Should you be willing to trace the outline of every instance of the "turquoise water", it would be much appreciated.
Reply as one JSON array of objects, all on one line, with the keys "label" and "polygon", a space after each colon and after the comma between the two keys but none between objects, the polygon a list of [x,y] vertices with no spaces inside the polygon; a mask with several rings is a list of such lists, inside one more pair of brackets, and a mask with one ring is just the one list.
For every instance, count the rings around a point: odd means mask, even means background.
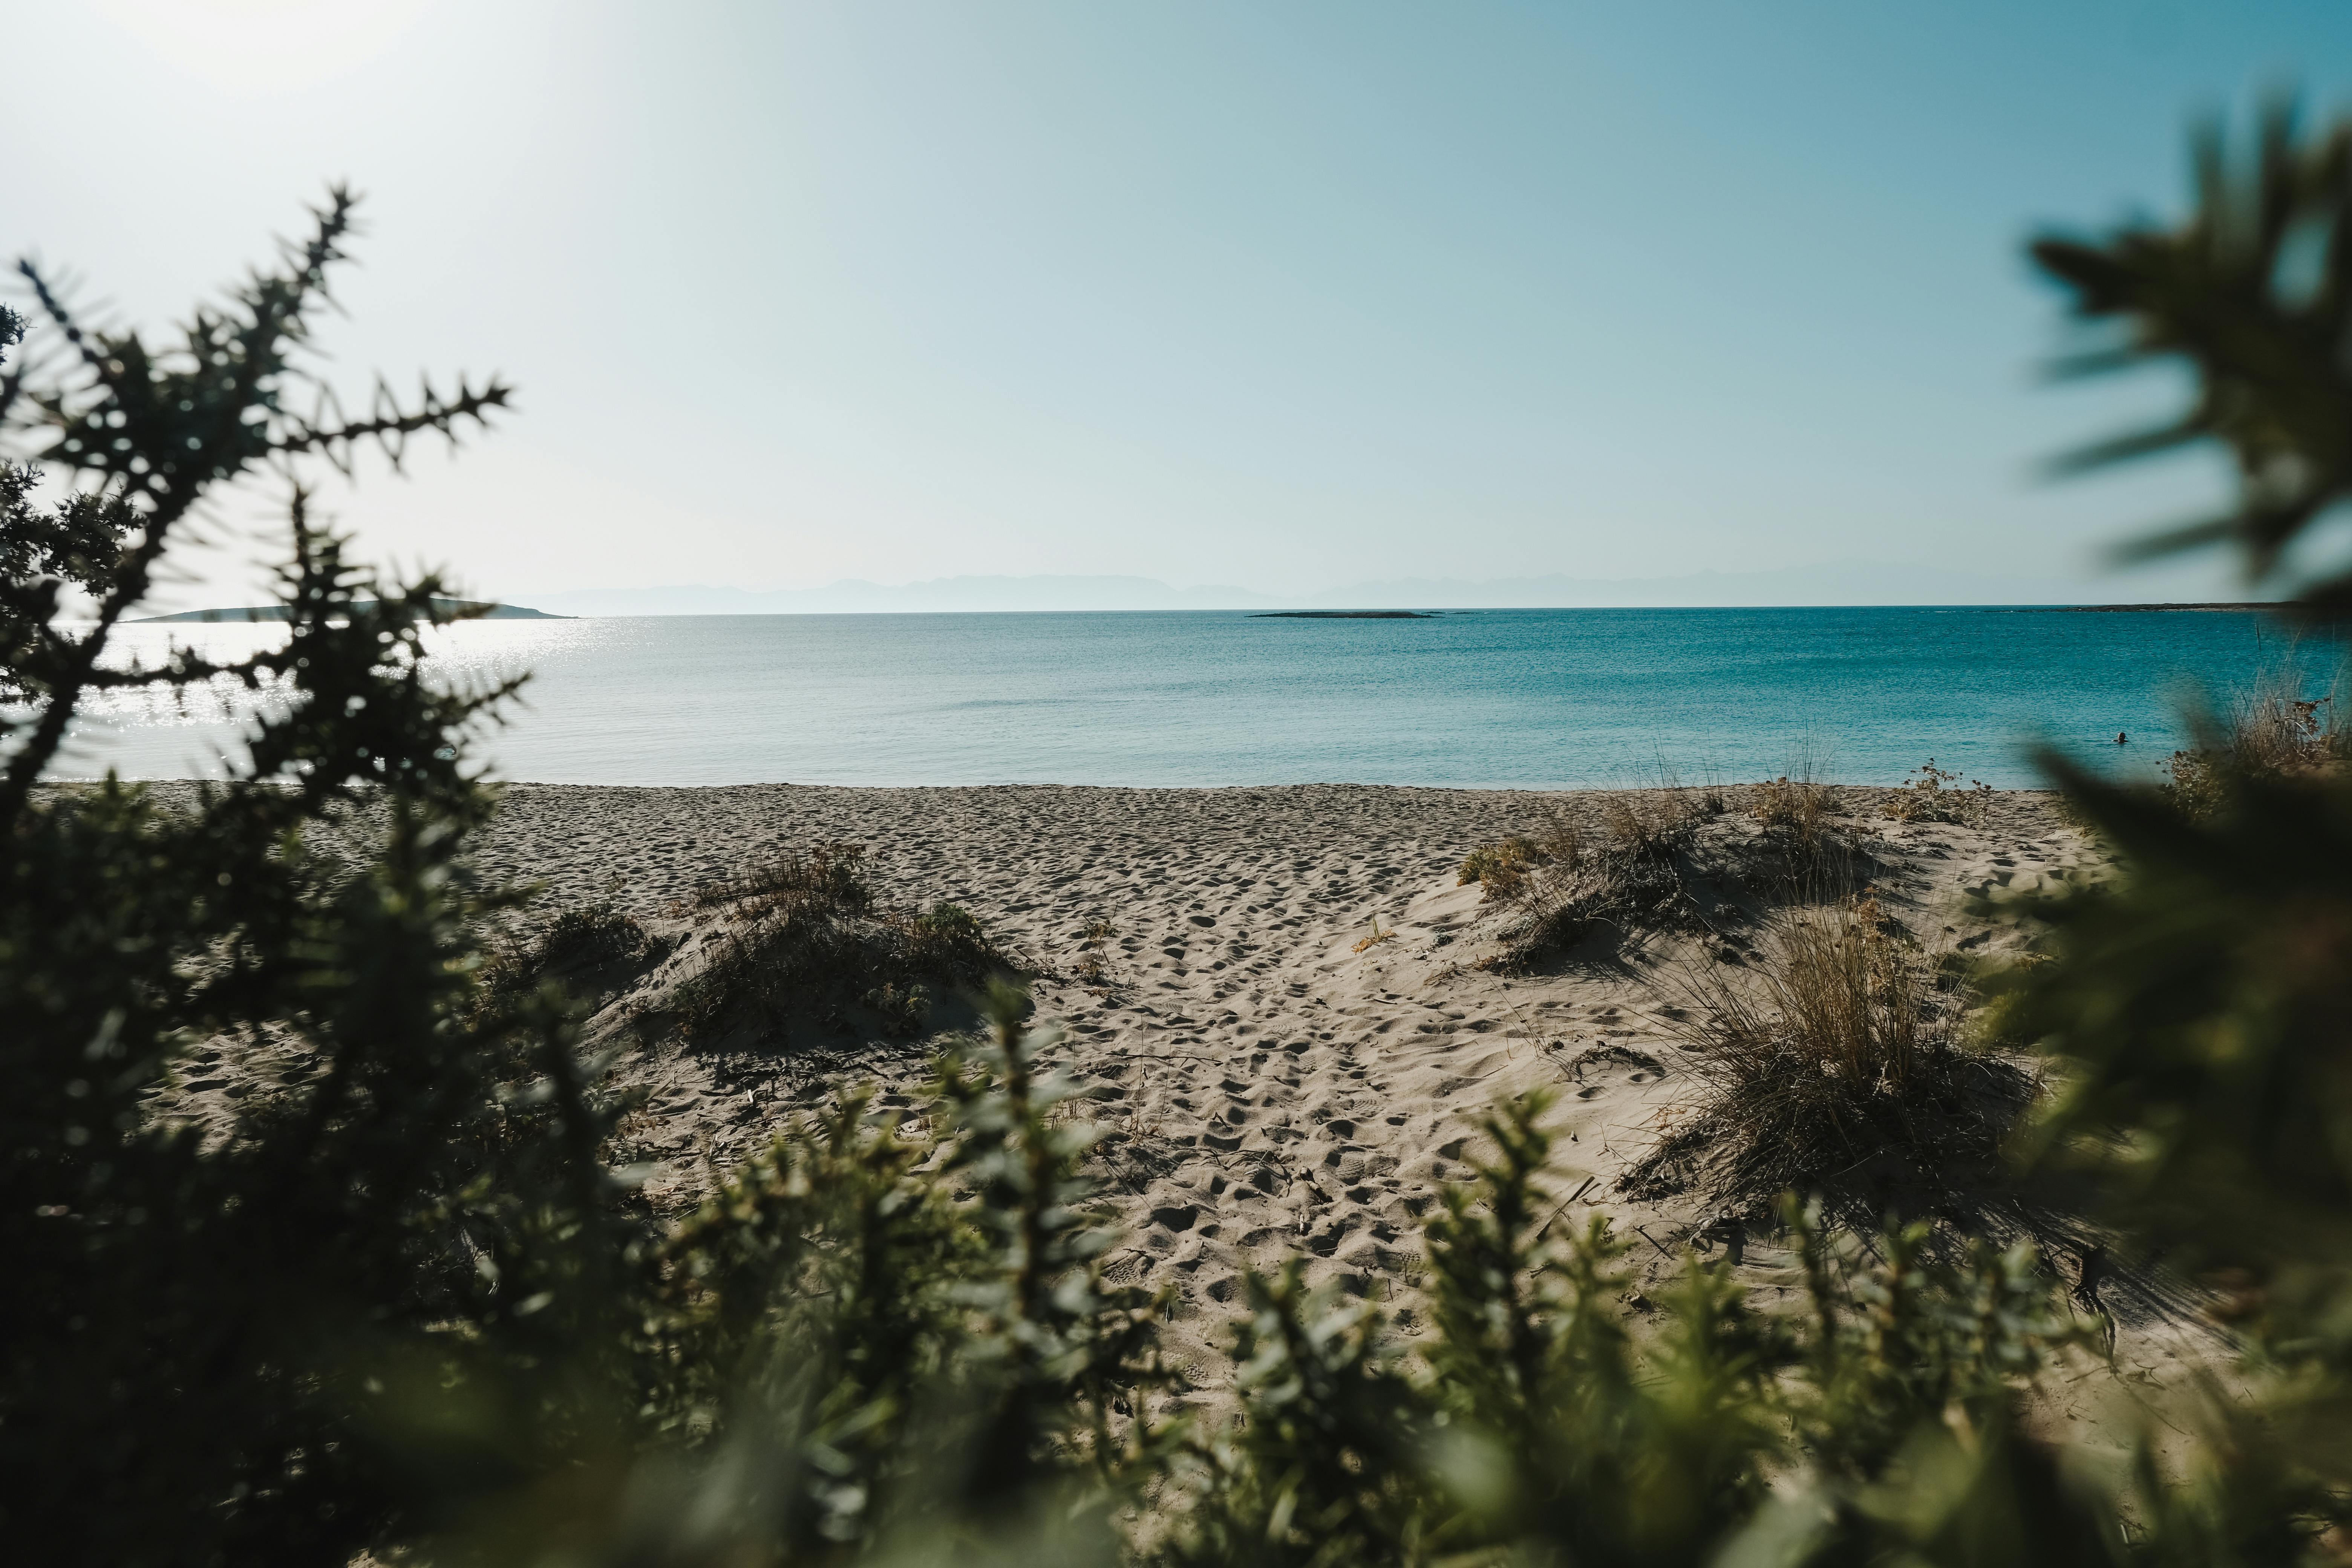
[{"label": "turquoise water", "polygon": [[[1662,761],[1687,782],[1750,779],[1782,771],[1807,743],[1822,777],[1892,783],[1926,759],[2003,787],[2035,784],[2030,749],[2039,737],[2105,766],[2149,770],[2185,738],[2178,701],[2199,686],[2224,699],[2289,649],[2276,626],[2246,613],[2102,614],[1931,608],[1471,611],[1417,620],[1286,620],[1233,612],[611,618],[467,624],[444,633],[436,664],[447,679],[476,680],[530,668],[526,704],[487,747],[501,777],[547,782],[699,784],[777,781],[873,784],[1040,782],[1149,786],[1320,781],[1476,786],[1609,786],[1654,778]],[[64,773],[184,777],[214,771],[238,731],[235,698],[205,694],[188,706],[127,698],[93,713]],[[226,626],[136,628],[144,652],[172,634],[229,653],[278,630]],[[2311,644],[2300,660],[2324,688],[2334,650]]]}]

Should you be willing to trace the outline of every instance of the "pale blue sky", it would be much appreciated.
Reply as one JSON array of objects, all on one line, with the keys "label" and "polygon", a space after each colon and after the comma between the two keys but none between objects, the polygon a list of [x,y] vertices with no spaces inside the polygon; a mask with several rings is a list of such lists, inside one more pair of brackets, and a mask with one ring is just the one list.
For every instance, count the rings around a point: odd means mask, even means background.
[{"label": "pale blue sky", "polygon": [[[430,453],[407,482],[371,480],[334,503],[380,554],[446,562],[487,594],[687,582],[762,588],[980,572],[1119,574],[1296,594],[1393,577],[1648,576],[1874,558],[2014,575],[2079,576],[2100,542],[2197,506],[2212,479],[2193,462],[2094,484],[2042,485],[2034,459],[2164,402],[2165,389],[2049,390],[2034,365],[2058,341],[2056,303],[2019,257],[2034,227],[2176,208],[2189,117],[2290,81],[2325,109],[2352,88],[2352,9],[2340,3],[1419,5],[599,4],[593,0],[56,0],[13,16],[0,246],[75,266],[127,315],[154,321],[236,268],[332,176],[367,190],[372,232],[331,341],[346,370],[499,369],[521,385],[518,416],[453,465]],[[2115,584],[2191,593],[2224,585],[2210,571]]]}]

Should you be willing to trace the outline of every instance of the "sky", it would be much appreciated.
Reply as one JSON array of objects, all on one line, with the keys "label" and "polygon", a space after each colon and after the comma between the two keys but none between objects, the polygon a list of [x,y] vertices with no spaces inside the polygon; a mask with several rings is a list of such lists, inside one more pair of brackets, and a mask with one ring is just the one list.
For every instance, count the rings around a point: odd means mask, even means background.
[{"label": "sky", "polygon": [[[2212,459],[2185,457],[2096,481],[2049,482],[2041,460],[2170,406],[2178,383],[2053,387],[2040,368],[2065,342],[2059,298],[2022,259],[2031,235],[2178,211],[2187,126],[2285,85],[2328,112],[2352,89],[2352,5],[2150,0],[1541,4],[620,3],[594,0],[53,0],[11,16],[12,85],[0,99],[0,250],[71,270],[110,319],[161,327],[299,224],[331,179],[362,190],[367,230],[325,339],[341,384],[496,370],[520,387],[512,417],[453,459],[435,448],[324,498],[375,558],[445,567],[482,595],[688,584],[763,590],[984,574],[1124,574],[1307,595],[1365,580],[1658,577],[1868,562],[2084,582],[2118,598],[2231,594],[2222,562],[2103,576],[2105,546],[2208,507],[2222,491]],[[270,545],[259,492],[228,506],[181,603],[235,596]]]}]

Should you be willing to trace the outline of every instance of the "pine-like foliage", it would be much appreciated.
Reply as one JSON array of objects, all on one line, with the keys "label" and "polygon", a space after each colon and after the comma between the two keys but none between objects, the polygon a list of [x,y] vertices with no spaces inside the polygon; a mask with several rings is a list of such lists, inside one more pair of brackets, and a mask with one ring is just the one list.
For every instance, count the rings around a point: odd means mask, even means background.
[{"label": "pine-like foliage", "polygon": [[[200,497],[245,473],[478,419],[506,395],[495,383],[350,422],[287,411],[305,378],[299,361],[351,219],[341,193],[319,213],[313,237],[164,344],[86,329],[28,268],[52,334],[47,357],[5,384],[11,435],[38,463],[12,468],[0,510],[0,690],[8,696],[0,816],[0,1237],[12,1281],[0,1301],[1,1530],[90,1563],[340,1560],[502,1473],[438,1442],[415,1442],[491,1394],[537,1432],[560,1432],[573,1415],[563,1392],[542,1383],[546,1344],[597,1313],[604,1184],[593,1155],[600,1135],[560,1011],[537,995],[495,1010],[473,1006],[474,922],[500,898],[469,885],[454,856],[492,802],[463,758],[464,739],[508,694],[438,689],[419,670],[439,584],[384,584],[352,567],[295,489],[284,642],[226,668],[188,655],[144,671],[106,656]],[[234,776],[173,805],[136,786],[37,787],[86,693],[127,685],[175,688],[214,679],[268,688],[273,700]],[[168,1113],[194,1049],[225,1041],[267,1049],[280,1069],[231,1128],[205,1136]],[[325,852],[314,829],[331,821],[367,847],[356,859]],[[62,502],[36,500],[40,468],[77,481]],[[59,618],[74,591],[94,605],[91,622]]]},{"label": "pine-like foliage", "polygon": [[1865,1562],[1912,1548],[1917,1518],[1884,1505],[1914,1502],[1906,1477],[1956,1426],[1972,1438],[1958,1458],[1937,1454],[1948,1481],[2039,1512],[1955,1551],[1904,1560],[1990,1564],[2032,1534],[2122,1550],[2103,1498],[2052,1484],[2028,1504],[2003,1495],[2018,1468],[2049,1479],[2053,1456],[2013,1436],[2021,1395],[2053,1349],[2073,1337],[2029,1251],[1980,1252],[1963,1267],[1929,1264],[1917,1229],[1878,1238],[1875,1263],[1835,1248],[1810,1211],[1791,1209],[1789,1226],[1812,1286],[1804,1311],[1760,1313],[1722,1268],[1690,1260],[1649,1321],[1628,1315],[1622,1246],[1601,1218],[1562,1228],[1569,1205],[1548,1190],[1544,1095],[1501,1105],[1482,1125],[1492,1152],[1428,1231],[1429,1317],[1425,1342],[1410,1355],[1370,1304],[1301,1289],[1296,1267],[1252,1281],[1253,1308],[1235,1352],[1242,1414],[1234,1431],[1196,1444],[1185,1508],[1160,1554],[1168,1563],[1420,1563],[1526,1561],[1654,1564]]},{"label": "pine-like foliage", "polygon": [[[2177,226],[2133,225],[2101,239],[2052,235],[2033,244],[2033,259],[2068,290],[2093,342],[2058,364],[2063,375],[2095,375],[2158,362],[2184,363],[2197,376],[2198,395],[2179,419],[2090,447],[2062,460],[2069,470],[2099,467],[2210,440],[2228,448],[2241,480],[2237,505],[2225,515],[2165,531],[2134,547],[2136,554],[2166,553],[2226,541],[2242,548],[2251,578],[2261,582],[2283,567],[2289,546],[2352,495],[2352,375],[2347,375],[2346,342],[2352,340],[2352,124],[2305,137],[2292,104],[2279,100],[2265,110],[2250,155],[2231,147],[2219,122],[2201,127],[2192,142],[2195,208]],[[2321,571],[2300,584],[2307,604],[2334,610],[2352,606],[2352,571]]]}]

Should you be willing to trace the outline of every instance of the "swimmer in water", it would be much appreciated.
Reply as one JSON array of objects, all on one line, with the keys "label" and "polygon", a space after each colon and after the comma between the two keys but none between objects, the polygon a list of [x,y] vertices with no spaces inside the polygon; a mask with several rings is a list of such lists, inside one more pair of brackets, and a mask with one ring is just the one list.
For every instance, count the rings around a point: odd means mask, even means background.
[{"label": "swimmer in water", "polygon": [[2126,732],[2119,731],[2116,738],[2115,744],[2123,745],[2128,743]]}]

